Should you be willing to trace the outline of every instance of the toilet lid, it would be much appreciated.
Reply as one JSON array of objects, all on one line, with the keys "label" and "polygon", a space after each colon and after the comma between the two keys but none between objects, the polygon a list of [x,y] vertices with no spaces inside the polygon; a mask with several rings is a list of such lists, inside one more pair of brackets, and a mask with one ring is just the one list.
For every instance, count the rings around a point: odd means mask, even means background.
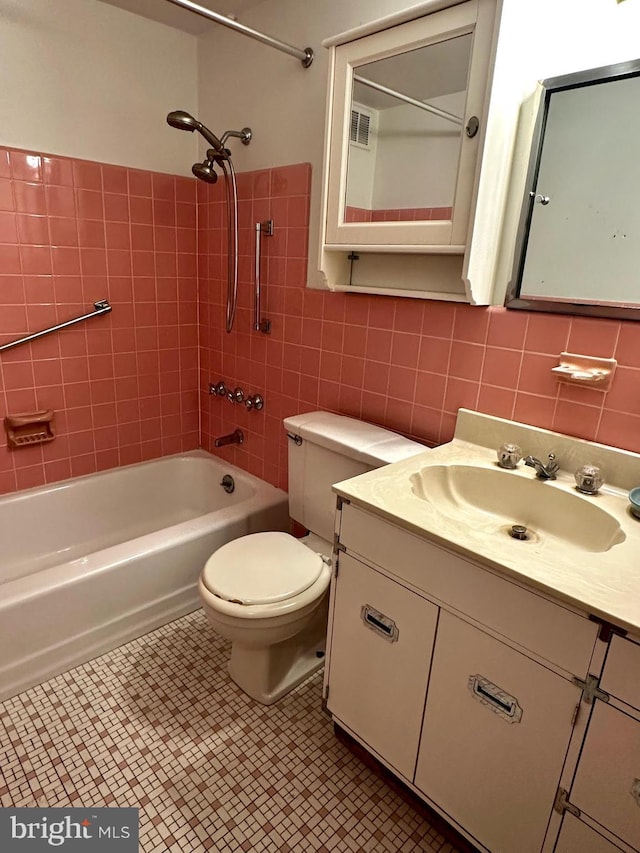
[{"label": "toilet lid", "polygon": [[307,589],[319,578],[323,565],[322,557],[312,551],[291,535],[280,532],[266,532],[244,536],[223,545],[208,560],[202,574],[203,583],[211,592],[222,599],[246,605],[276,603],[295,596]]}]

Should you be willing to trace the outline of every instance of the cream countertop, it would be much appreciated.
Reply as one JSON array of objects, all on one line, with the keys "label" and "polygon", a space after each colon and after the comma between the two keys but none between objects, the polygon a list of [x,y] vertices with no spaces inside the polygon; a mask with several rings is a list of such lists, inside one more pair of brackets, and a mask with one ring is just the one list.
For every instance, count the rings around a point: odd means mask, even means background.
[{"label": "cream countertop", "polygon": [[[336,484],[333,491],[355,504],[433,542],[612,623],[640,636],[640,520],[630,514],[627,497],[629,489],[640,484],[640,455],[513,422],[460,409],[453,441],[419,455]],[[525,457],[528,453],[545,461],[549,452],[554,452],[560,465],[557,480],[533,482],[532,488],[566,490],[579,501],[589,501],[615,517],[624,533],[625,539],[605,551],[588,551],[545,533],[524,542],[516,540],[503,531],[496,532],[495,518],[473,509],[454,513],[414,494],[410,475],[432,465],[469,465],[493,469],[501,476],[536,479],[535,471],[520,462],[515,472],[497,467],[496,451],[505,441],[520,444]],[[580,495],[575,488],[574,471],[584,463],[601,465],[606,482],[597,496]],[[513,518],[512,523],[527,523],[527,519]],[[573,540],[580,539],[572,529]]]}]

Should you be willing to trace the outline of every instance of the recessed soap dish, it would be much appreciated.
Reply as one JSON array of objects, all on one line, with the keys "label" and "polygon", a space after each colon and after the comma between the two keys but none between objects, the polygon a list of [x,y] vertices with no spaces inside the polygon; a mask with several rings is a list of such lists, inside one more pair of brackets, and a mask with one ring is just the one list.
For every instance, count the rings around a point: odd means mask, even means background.
[{"label": "recessed soap dish", "polygon": [[16,448],[52,441],[55,437],[52,426],[54,414],[53,410],[45,410],[37,412],[14,415],[8,415],[3,419],[9,447]]}]

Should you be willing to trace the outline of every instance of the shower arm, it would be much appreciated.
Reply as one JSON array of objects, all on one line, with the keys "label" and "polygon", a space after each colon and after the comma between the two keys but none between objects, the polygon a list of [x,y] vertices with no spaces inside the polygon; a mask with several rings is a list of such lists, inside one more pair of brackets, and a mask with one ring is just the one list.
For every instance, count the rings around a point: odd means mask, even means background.
[{"label": "shower arm", "polygon": [[300,60],[304,68],[308,68],[313,63],[314,53],[312,48],[308,47],[300,49],[253,29],[233,19],[204,7],[190,0],[168,0],[166,1],[241,33]]},{"label": "shower arm", "polygon": [[242,139],[241,140],[244,145],[248,145],[251,141],[252,137],[252,132],[250,128],[246,127],[239,131],[229,130],[224,132],[221,138],[221,142],[224,147],[226,140],[230,137]]}]

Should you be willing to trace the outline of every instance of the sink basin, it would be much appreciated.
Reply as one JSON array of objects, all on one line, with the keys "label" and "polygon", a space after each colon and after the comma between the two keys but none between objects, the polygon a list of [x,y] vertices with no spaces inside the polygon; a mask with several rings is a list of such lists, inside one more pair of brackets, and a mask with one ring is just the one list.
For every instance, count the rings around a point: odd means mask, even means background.
[{"label": "sink basin", "polygon": [[556,484],[537,480],[513,471],[460,464],[428,466],[411,475],[412,492],[418,497],[430,503],[439,511],[452,519],[473,527],[481,532],[507,534],[512,525],[525,525],[533,542],[550,536],[578,550],[590,552],[604,552],[626,539],[625,534],[615,516],[596,504],[597,498],[583,497],[576,493],[565,491]]}]

